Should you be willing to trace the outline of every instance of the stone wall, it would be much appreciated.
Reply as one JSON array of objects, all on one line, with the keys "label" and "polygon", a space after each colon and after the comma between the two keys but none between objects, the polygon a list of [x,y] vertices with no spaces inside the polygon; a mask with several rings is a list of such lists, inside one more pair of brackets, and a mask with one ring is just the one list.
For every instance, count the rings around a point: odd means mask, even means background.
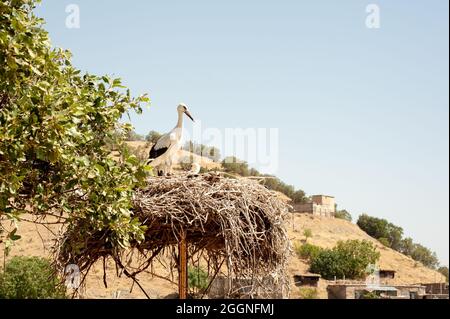
[{"label": "stone wall", "polygon": [[[328,295],[328,299],[355,299],[357,294],[361,294],[365,291],[372,289],[363,284],[347,284],[349,285],[341,284],[336,285],[329,285],[327,288]],[[401,286],[391,286],[397,289],[397,292],[393,291],[383,292],[385,295],[390,295],[390,298],[407,299],[421,299],[425,294],[425,286],[415,285],[405,285]]]},{"label": "stone wall", "polygon": [[317,216],[330,217],[334,217],[335,210],[333,206],[332,210],[329,206],[319,205],[315,203],[306,203],[304,204],[294,204],[293,209],[294,213],[302,213],[311,214]]}]

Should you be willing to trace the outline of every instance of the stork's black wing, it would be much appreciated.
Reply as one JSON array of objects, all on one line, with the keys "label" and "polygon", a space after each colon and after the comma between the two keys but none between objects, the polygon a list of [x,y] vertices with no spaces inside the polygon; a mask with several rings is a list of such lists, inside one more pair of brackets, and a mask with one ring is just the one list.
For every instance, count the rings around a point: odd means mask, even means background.
[{"label": "stork's black wing", "polygon": [[151,149],[149,153],[149,159],[152,160],[153,160],[163,155],[168,149],[167,147],[163,147],[163,148],[156,149],[156,143]]}]

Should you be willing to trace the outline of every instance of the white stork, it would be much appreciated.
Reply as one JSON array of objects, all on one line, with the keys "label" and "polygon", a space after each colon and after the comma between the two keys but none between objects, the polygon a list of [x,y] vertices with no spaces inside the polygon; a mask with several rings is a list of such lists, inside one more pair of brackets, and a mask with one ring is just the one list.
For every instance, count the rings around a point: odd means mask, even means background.
[{"label": "white stork", "polygon": [[173,165],[178,161],[178,152],[181,148],[183,123],[183,114],[186,114],[193,122],[194,120],[185,104],[181,103],[177,106],[178,117],[177,126],[168,133],[161,136],[151,149],[149,153],[149,164],[153,166],[157,171],[159,176],[162,176],[171,173]]}]

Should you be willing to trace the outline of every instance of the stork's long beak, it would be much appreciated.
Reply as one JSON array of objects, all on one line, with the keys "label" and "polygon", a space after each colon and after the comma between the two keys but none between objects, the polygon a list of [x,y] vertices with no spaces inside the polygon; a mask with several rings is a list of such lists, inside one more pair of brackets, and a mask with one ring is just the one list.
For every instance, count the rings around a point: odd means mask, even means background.
[{"label": "stork's long beak", "polygon": [[194,122],[195,122],[195,121],[189,111],[186,110],[184,113]]}]

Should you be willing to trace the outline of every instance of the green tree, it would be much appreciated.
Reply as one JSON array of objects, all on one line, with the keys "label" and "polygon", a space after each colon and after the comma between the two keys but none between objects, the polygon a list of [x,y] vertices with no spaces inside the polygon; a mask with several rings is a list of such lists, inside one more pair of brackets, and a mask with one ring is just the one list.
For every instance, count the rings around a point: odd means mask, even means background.
[{"label": "green tree", "polygon": [[413,242],[412,238],[407,237],[407,238],[402,239],[399,251],[404,254],[408,256],[412,256],[415,246],[414,242]]},{"label": "green tree", "polygon": [[293,203],[305,203],[309,200],[308,199],[304,191],[302,190],[296,190],[291,197]]},{"label": "green tree", "polygon": [[[17,222],[24,213],[61,216],[70,225],[80,220],[91,220],[96,222],[86,223],[91,229],[85,229],[87,239],[93,230],[108,233],[111,245],[127,247],[130,240],[143,240],[144,229],[130,212],[133,188],[143,185],[149,168],[143,165],[124,148],[124,141],[132,128],[130,124],[118,121],[131,110],[141,113],[141,106],[149,101],[145,95],[134,99],[119,79],[82,73],[71,64],[69,51],[51,48],[47,32],[42,27],[44,21],[34,16],[33,9],[38,1],[30,0],[2,0],[0,5],[0,218]],[[114,161],[110,155],[112,144],[119,152],[121,161]],[[6,241],[7,246],[17,238],[8,233]]]},{"label": "green tree", "polygon": [[288,185],[286,184],[278,178],[274,176],[268,175],[264,175],[265,179],[264,180],[264,185],[269,189],[280,192],[292,199],[294,195],[295,191],[295,189],[292,185]]},{"label": "green tree", "polygon": [[270,175],[261,175],[266,178],[264,179],[263,184],[269,189],[280,192],[292,199],[292,203],[304,203],[308,201],[308,199],[305,194],[304,191],[295,189],[294,186],[286,184],[278,178],[274,176]]},{"label": "green tree", "polygon": [[388,239],[386,238],[379,238],[378,241],[385,246],[388,247],[390,246],[390,243]]},{"label": "green tree", "polygon": [[337,278],[362,279],[366,277],[366,270],[369,265],[374,264],[379,260],[380,254],[371,242],[363,240],[349,240],[345,241],[339,241],[333,249],[324,249],[317,254],[311,261],[310,270],[311,272],[321,274],[323,278],[331,280],[336,276]]},{"label": "green tree", "polygon": [[188,286],[191,288],[195,288],[196,290],[201,292],[208,288],[209,282],[209,278],[208,274],[205,270],[200,267],[191,267],[191,265],[188,269]]},{"label": "green tree", "polygon": [[156,144],[156,143],[162,135],[158,132],[153,130],[146,135],[145,140],[150,143],[152,144]]},{"label": "green tree", "polygon": [[286,184],[278,178],[272,175],[260,174],[257,170],[253,168],[249,168],[248,164],[244,161],[240,160],[235,157],[226,157],[222,162],[222,166],[225,172],[230,173],[237,174],[245,177],[252,176],[256,176],[263,177],[262,182],[265,187],[271,190],[280,192],[288,197],[295,203],[304,203],[308,201],[308,199],[305,194],[304,190],[297,190],[291,185]]},{"label": "green tree", "polygon": [[225,172],[230,173],[238,174],[238,175],[246,177],[246,176],[250,176],[249,168],[247,162],[243,161],[240,160],[235,157],[226,157],[222,162],[222,166]]},{"label": "green tree", "polygon": [[402,228],[391,223],[388,223],[388,227],[387,230],[388,236],[387,238],[390,244],[390,247],[395,250],[399,250],[401,246],[401,242],[403,235],[403,230]]},{"label": "green tree", "polygon": [[316,256],[311,260],[310,267],[310,271],[314,273],[320,274],[324,279],[332,280],[336,275],[336,278],[343,278],[346,274],[346,270],[342,260],[341,260],[339,255],[334,251],[330,249],[324,249]]},{"label": "green tree", "polygon": [[221,158],[221,154],[219,149],[215,147],[208,147],[207,149],[206,156],[215,162],[219,162]]},{"label": "green tree", "polygon": [[56,299],[65,298],[66,291],[60,279],[55,277],[53,268],[48,260],[37,257],[13,257],[6,265],[6,267],[0,275],[0,299]]},{"label": "green tree", "polygon": [[218,148],[201,144],[198,144],[191,141],[188,142],[187,141],[183,147],[184,151],[185,150],[200,156],[208,158],[214,161],[215,162],[219,162],[221,157],[220,151]]},{"label": "green tree", "polygon": [[134,130],[131,130],[127,132],[125,139],[127,141],[143,141],[144,139],[145,138],[141,135],[137,134]]},{"label": "green tree", "polygon": [[260,175],[259,171],[253,168],[250,168],[249,173],[250,176],[260,176]]},{"label": "green tree", "polygon": [[352,217],[350,213],[348,211],[344,210],[340,210],[335,212],[335,218],[346,220],[350,222],[352,221]]},{"label": "green tree", "polygon": [[376,249],[374,245],[370,242],[365,240],[349,240],[345,241],[339,241],[336,247],[332,249],[339,255],[340,259],[345,267],[346,278],[364,278],[366,274],[366,270],[369,265],[374,264],[379,260],[380,254]]},{"label": "green tree", "polygon": [[442,266],[438,268],[438,272],[439,272],[443,275],[445,276],[447,282],[449,282],[449,268],[445,266]]},{"label": "green tree", "polygon": [[395,250],[399,250],[401,246],[401,242],[403,234],[403,229],[393,224],[388,222],[387,220],[369,216],[365,214],[362,214],[357,221],[357,225],[370,236],[376,239],[385,238],[389,243],[388,247],[389,247]]},{"label": "green tree", "polygon": [[408,237],[401,240],[399,251],[404,254],[419,262],[428,267],[434,269],[439,265],[439,261],[435,252],[433,252],[429,249],[422,245],[417,243],[414,243],[412,239]]},{"label": "green tree", "polygon": [[416,243],[410,256],[413,259],[420,262],[427,267],[434,269],[439,265],[439,261],[435,252],[433,252],[429,249],[422,245]]}]

